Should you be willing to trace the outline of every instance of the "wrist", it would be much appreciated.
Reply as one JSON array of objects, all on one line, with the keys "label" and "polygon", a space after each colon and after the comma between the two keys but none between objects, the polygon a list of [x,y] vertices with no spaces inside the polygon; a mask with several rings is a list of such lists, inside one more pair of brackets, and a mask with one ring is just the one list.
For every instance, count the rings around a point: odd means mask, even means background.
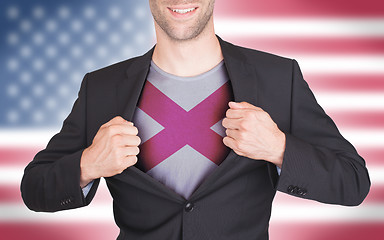
[{"label": "wrist", "polygon": [[88,148],[83,151],[80,162],[80,187],[83,188],[95,179],[90,173],[87,159],[88,159],[89,155],[89,150]]},{"label": "wrist", "polygon": [[281,168],[283,163],[284,156],[286,143],[286,138],[284,133],[282,131],[281,133],[278,139],[279,139],[277,146],[276,150],[275,148],[273,159],[272,157],[271,162],[277,166],[277,167]]}]

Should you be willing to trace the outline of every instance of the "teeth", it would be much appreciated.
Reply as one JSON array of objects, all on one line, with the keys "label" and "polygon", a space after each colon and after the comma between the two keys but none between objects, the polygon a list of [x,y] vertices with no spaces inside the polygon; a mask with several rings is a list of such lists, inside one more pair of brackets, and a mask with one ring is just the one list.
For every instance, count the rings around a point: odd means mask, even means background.
[{"label": "teeth", "polygon": [[190,8],[186,9],[172,9],[172,11],[177,13],[184,14],[192,11],[196,9],[194,8]]}]

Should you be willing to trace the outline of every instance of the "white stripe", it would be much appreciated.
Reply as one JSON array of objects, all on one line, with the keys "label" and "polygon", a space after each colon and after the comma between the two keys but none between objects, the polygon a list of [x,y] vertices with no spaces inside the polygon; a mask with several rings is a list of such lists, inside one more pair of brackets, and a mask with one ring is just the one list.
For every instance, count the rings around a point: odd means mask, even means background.
[{"label": "white stripe", "polygon": [[384,55],[352,55],[348,56],[338,55],[314,55],[312,54],[307,56],[301,55],[292,56],[297,60],[304,75],[307,74],[325,74],[323,73],[332,74],[354,74],[358,73],[365,74],[384,74]]},{"label": "white stripe", "polygon": [[384,130],[351,130],[347,129],[345,130],[341,128],[340,127],[340,131],[342,135],[358,149],[359,148],[384,148]]},{"label": "white stripe", "polygon": [[[274,203],[272,209],[271,222],[309,222],[372,222],[384,222],[384,205],[380,204],[373,205],[364,204],[358,207],[347,207],[322,204],[313,202],[307,205],[288,204]],[[69,222],[88,222],[86,223],[98,222],[113,223],[113,212],[111,204],[102,205],[98,204],[72,210],[61,211],[53,213],[39,213],[30,211],[25,207],[18,204],[2,204],[0,207],[0,223],[4,222],[8,223],[13,222],[31,222],[35,223],[48,222],[58,222],[62,223]]]},{"label": "white stripe", "polygon": [[2,128],[0,131],[0,147],[14,147],[25,146],[41,148],[47,145],[48,141],[60,130],[54,129],[34,129],[30,128],[26,129],[6,129]]},{"label": "white stripe", "polygon": [[96,222],[103,222],[114,223],[112,204],[99,205],[92,205],[85,207],[72,210],[61,211],[54,213],[48,213],[34,212],[29,210],[24,206],[17,204],[0,204],[0,223],[3,222],[9,223],[12,222],[34,222],[32,223],[41,222],[81,222],[81,221],[89,223]]},{"label": "white stripe", "polygon": [[2,167],[4,166],[0,167],[0,184],[3,185],[9,185],[13,184],[16,185],[20,184],[23,174],[23,168],[21,167]]},{"label": "white stripe", "polygon": [[384,111],[384,92],[376,93],[352,92],[347,93],[337,92],[332,92],[314,91],[314,94],[319,104],[327,111],[332,111],[347,110],[356,112],[360,111],[364,112],[365,111]]},{"label": "white stripe", "polygon": [[328,223],[333,222],[340,222],[344,223],[349,222],[384,222],[384,205],[380,204],[372,205],[364,204],[357,207],[348,207],[333,205],[322,204],[320,203],[316,204],[313,202],[315,204],[307,205],[280,204],[274,203],[273,205],[271,218],[271,222],[324,222]]},{"label": "white stripe", "polygon": [[[0,185],[19,185],[21,181],[23,174],[23,167],[0,167]],[[369,173],[371,178],[372,183],[377,184],[384,185],[384,167],[378,167],[376,166],[371,169],[369,169]]]},{"label": "white stripe", "polygon": [[316,18],[282,18],[278,19],[274,18],[215,18],[215,29],[217,34],[224,38],[229,37],[263,37],[267,36],[278,37],[326,37],[330,36],[337,37],[384,37],[384,18]]},{"label": "white stripe", "polygon": [[[4,148],[9,147],[15,147],[19,148],[28,147],[35,147],[42,150],[49,140],[46,140],[53,136],[49,133],[44,133],[40,135],[41,131],[39,130],[30,130],[27,135],[23,132],[17,132],[9,131],[7,139],[2,137],[4,132],[0,131],[0,147]],[[370,129],[344,128],[346,129],[340,127],[341,132],[345,138],[349,140],[354,145],[358,148],[361,147],[384,147],[384,129]],[[336,100],[332,102],[332,98],[327,99],[327,104],[324,104],[326,111],[331,111],[344,109],[341,103],[337,103],[340,104],[339,108],[331,107],[330,105],[337,102]],[[17,139],[23,138],[32,138],[32,136],[36,136],[33,141],[17,141]],[[350,103],[353,103],[352,98],[351,99]]]}]

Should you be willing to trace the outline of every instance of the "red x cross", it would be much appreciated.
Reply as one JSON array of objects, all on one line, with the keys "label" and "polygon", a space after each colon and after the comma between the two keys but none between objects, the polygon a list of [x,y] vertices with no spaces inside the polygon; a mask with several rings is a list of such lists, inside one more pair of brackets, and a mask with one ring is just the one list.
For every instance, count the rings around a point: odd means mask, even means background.
[{"label": "red x cross", "polygon": [[148,171],[167,158],[183,147],[187,144],[219,166],[229,152],[229,148],[224,145],[222,141],[222,137],[211,129],[212,126],[225,117],[225,113],[232,95],[229,82],[226,83],[205,99],[189,111],[185,110],[168,97],[149,82],[145,83],[140,103],[138,107],[164,127],[164,129],[148,140],[141,145],[139,157],[141,164],[145,171]]}]

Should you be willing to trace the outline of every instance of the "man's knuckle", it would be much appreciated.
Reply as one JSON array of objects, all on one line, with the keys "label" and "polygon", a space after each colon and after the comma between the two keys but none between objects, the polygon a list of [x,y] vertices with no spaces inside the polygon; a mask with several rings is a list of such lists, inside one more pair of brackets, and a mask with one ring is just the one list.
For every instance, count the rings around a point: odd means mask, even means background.
[{"label": "man's knuckle", "polygon": [[243,129],[247,129],[249,124],[248,125],[248,121],[244,120],[241,120],[239,123],[239,128],[245,130]]},{"label": "man's knuckle", "polygon": [[269,119],[270,119],[270,115],[266,112],[264,111],[260,111],[259,114],[259,119],[263,121],[265,121]]},{"label": "man's knuckle", "polygon": [[130,156],[133,155],[138,155],[140,150],[139,149],[138,147],[129,147],[129,151],[128,151]]},{"label": "man's knuckle", "polygon": [[226,112],[226,116],[229,117],[231,117],[233,114],[233,110],[232,109],[228,109]]},{"label": "man's knuckle", "polygon": [[117,116],[112,119],[112,120],[116,122],[121,122],[125,121],[121,116]]},{"label": "man's knuckle", "polygon": [[137,163],[137,159],[138,160],[136,155],[134,156],[128,156],[127,158],[127,162],[129,166],[131,166]]},{"label": "man's knuckle", "polygon": [[238,151],[242,151],[243,150],[243,146],[240,142],[236,142],[235,145],[235,149]]},{"label": "man's knuckle", "polygon": [[225,117],[222,121],[222,125],[225,129],[227,127],[227,123],[228,119],[226,118]]},{"label": "man's knuckle", "polygon": [[223,143],[227,146],[231,146],[230,140],[228,136],[227,136],[223,138]]},{"label": "man's knuckle", "polygon": [[238,136],[239,134],[239,139],[242,140],[246,140],[248,136],[248,133],[245,131],[239,131]]},{"label": "man's knuckle", "polygon": [[115,159],[116,163],[119,163],[119,159],[121,155],[121,151],[120,153],[119,149],[116,148],[111,151],[111,156],[112,154],[113,159]]},{"label": "man's knuckle", "polygon": [[137,146],[141,144],[141,138],[139,136],[135,136],[136,140],[136,144]]},{"label": "man's knuckle", "polygon": [[246,111],[244,114],[245,118],[250,119],[256,118],[255,117],[254,111]]},{"label": "man's knuckle", "polygon": [[106,129],[109,135],[112,136],[115,134],[116,134],[117,130],[117,126],[115,125],[108,125],[110,126],[106,127]]},{"label": "man's knuckle", "polygon": [[226,129],[225,132],[225,133],[228,137],[231,133],[230,134],[230,129]]},{"label": "man's knuckle", "polygon": [[110,139],[112,140],[110,140],[113,146],[115,146],[119,144],[122,140],[122,136],[120,135],[112,135]]},{"label": "man's knuckle", "polygon": [[137,135],[138,133],[138,128],[134,126],[131,126],[129,130],[130,134],[133,135]]}]

